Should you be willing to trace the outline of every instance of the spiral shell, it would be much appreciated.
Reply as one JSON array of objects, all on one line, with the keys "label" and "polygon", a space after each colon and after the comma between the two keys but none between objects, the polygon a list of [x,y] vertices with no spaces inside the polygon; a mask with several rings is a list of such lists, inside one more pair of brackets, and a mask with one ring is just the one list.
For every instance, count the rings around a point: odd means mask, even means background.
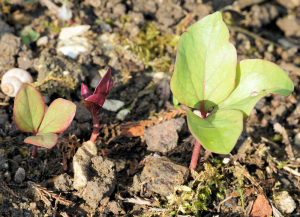
[{"label": "spiral shell", "polygon": [[22,83],[32,83],[33,81],[32,77],[29,72],[26,71],[22,69],[17,68],[13,68],[5,73],[2,78],[1,88],[3,92],[4,93],[9,96],[11,97],[15,97],[18,91],[22,85]]}]

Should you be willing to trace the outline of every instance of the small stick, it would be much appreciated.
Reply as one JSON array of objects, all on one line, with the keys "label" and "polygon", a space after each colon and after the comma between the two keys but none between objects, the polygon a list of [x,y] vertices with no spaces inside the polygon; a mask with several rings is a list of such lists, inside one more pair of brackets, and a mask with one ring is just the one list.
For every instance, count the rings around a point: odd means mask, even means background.
[{"label": "small stick", "polygon": [[21,197],[12,191],[1,178],[0,180],[0,187],[8,192],[15,197],[19,199],[21,199]]}]

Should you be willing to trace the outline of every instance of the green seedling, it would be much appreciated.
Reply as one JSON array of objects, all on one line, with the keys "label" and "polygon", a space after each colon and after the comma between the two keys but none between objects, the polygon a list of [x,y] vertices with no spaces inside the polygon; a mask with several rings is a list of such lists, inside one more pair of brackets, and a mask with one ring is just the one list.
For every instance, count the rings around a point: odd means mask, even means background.
[{"label": "green seedling", "polygon": [[36,41],[40,36],[40,34],[32,29],[30,27],[29,29],[25,29],[21,31],[20,37],[21,37],[23,44],[27,45],[31,43],[32,42]]},{"label": "green seedling", "polygon": [[[287,96],[293,91],[293,84],[285,71],[275,64],[269,61],[256,59],[246,60],[237,63],[237,56],[235,47],[229,41],[229,32],[223,20],[220,11],[205,17],[190,27],[181,37],[178,44],[178,50],[176,63],[173,77],[171,81],[171,89],[176,99],[182,104],[187,113],[187,120],[190,131],[196,139],[192,158],[190,168],[195,169],[197,164],[201,143],[206,149],[215,153],[226,154],[232,150],[243,128],[243,123],[247,118],[255,104],[263,97],[271,93],[275,93]],[[190,109],[198,110],[199,116]]]},{"label": "green seedling", "polygon": [[37,146],[45,147],[50,149],[56,144],[58,137],[57,133],[65,131],[71,123],[75,115],[76,109],[76,105],[69,101],[60,98],[53,101],[46,112],[44,99],[40,93],[31,84],[24,83],[21,87],[16,96],[14,106],[14,120],[16,125],[21,131],[25,132],[29,132],[35,135],[27,137],[24,141],[26,143],[33,144],[34,146],[32,154],[32,157],[36,157],[37,153]]}]

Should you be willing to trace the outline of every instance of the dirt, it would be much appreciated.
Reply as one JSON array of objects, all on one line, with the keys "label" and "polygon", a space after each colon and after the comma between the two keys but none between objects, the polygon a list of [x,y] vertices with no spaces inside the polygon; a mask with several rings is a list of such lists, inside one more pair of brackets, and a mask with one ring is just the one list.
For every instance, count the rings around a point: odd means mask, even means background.
[{"label": "dirt", "polygon": [[173,187],[181,185],[187,181],[189,174],[189,170],[185,167],[175,164],[171,162],[167,158],[163,157],[159,157],[150,160],[145,166],[140,178],[146,189],[145,191],[151,191],[159,194],[164,196],[168,196],[174,192]]},{"label": "dirt", "polygon": [[[253,216],[264,211],[269,215],[271,209],[273,216],[298,216],[300,212],[299,183],[300,147],[299,143],[300,115],[299,97],[300,55],[299,49],[300,26],[299,1],[289,0],[237,0],[216,1],[206,0],[158,0],[152,1],[140,0],[116,1],[68,0],[73,16],[69,22],[60,19],[57,12],[47,8],[42,1],[0,1],[0,79],[6,71],[15,67],[27,70],[34,78],[34,84],[42,93],[48,105],[59,96],[75,102],[77,109],[75,118],[67,130],[60,134],[58,144],[50,150],[40,147],[36,158],[31,157],[32,146],[22,141],[32,134],[20,132],[13,121],[13,110],[14,100],[0,93],[0,216],[120,216],[174,216],[178,215],[205,216]],[[244,124],[244,129],[231,155],[212,154],[202,149],[196,172],[190,172],[188,168],[192,153],[194,141],[186,126],[185,112],[181,110],[174,110],[169,84],[173,73],[176,54],[176,45],[181,34],[190,26],[205,16],[219,10],[230,31],[230,41],[237,48],[238,60],[258,58],[274,62],[284,69],[292,80],[295,88],[289,97],[271,95],[259,101]],[[121,108],[131,111],[121,120],[117,118],[118,111],[114,112],[101,109],[99,116],[100,122],[100,133],[92,149],[85,149],[84,142],[89,140],[93,128],[92,117],[81,101],[80,88],[81,83],[88,85],[92,93],[108,67],[111,67],[115,85],[106,99],[121,100],[125,105]],[[61,28],[77,25],[90,25],[90,29],[79,36],[87,40],[87,46],[78,42],[77,46],[85,46],[85,50],[74,59],[56,51]],[[32,40],[25,45],[20,32],[25,29],[32,29],[48,42],[42,43]],[[76,186],[77,161],[84,168],[80,187]],[[55,4],[60,7],[63,1],[55,0]],[[176,124],[167,124],[177,120],[182,120]],[[266,204],[262,210],[260,201]]]}]

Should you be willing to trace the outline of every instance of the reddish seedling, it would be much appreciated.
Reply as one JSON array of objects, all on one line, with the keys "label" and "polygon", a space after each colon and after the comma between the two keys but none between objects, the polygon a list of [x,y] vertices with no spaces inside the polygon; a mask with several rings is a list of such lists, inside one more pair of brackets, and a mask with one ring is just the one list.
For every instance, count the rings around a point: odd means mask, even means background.
[{"label": "reddish seedling", "polygon": [[24,141],[26,143],[33,144],[34,146],[32,154],[32,157],[36,157],[37,153],[37,146],[45,147],[50,149],[56,144],[58,137],[57,133],[65,131],[71,123],[75,115],[76,109],[76,105],[69,101],[60,98],[53,101],[45,113],[45,104],[44,99],[40,93],[31,84],[24,83],[21,87],[16,96],[14,106],[14,120],[16,125],[21,131],[25,132],[29,132],[34,134],[34,136],[27,137]]},{"label": "reddish seedling", "polygon": [[101,80],[97,86],[92,96],[87,86],[83,84],[81,86],[81,93],[83,102],[86,108],[92,113],[93,119],[93,131],[90,140],[93,142],[95,142],[99,133],[99,126],[100,128],[99,121],[99,116],[98,118],[100,108],[103,106],[106,97],[113,86],[113,80],[111,74],[111,70],[109,67],[106,73]]}]

